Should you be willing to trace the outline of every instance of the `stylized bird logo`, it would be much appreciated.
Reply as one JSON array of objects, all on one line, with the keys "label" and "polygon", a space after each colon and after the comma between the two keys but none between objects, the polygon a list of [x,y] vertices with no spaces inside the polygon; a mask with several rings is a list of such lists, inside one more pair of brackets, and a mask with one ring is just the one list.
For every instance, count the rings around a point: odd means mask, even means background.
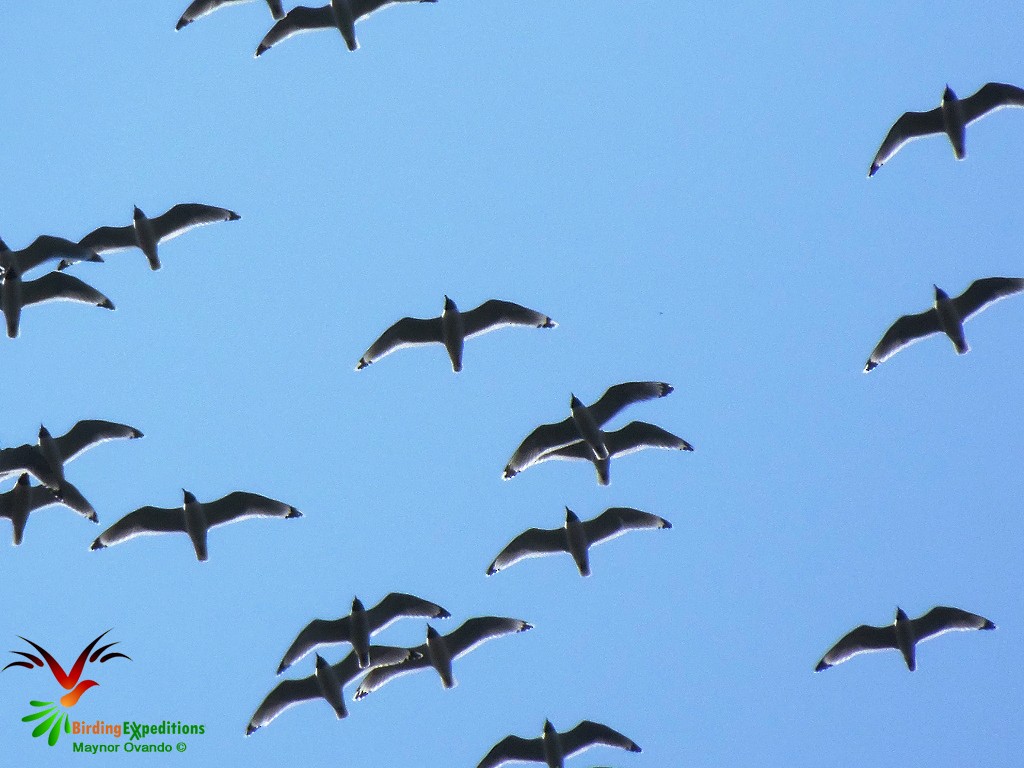
[{"label": "stylized bird logo", "polygon": [[[119,651],[108,651],[117,641],[96,648],[97,643],[111,630],[107,630],[92,641],[80,654],[68,673],[63,668],[49,652],[35,642],[19,636],[36,650],[41,657],[22,651],[10,651],[26,660],[11,661],[0,672],[12,667],[21,667],[32,669],[43,666],[45,661],[55,679],[68,693],[61,697],[59,702],[62,707],[69,708],[74,706],[87,689],[99,685],[94,679],[81,680],[86,663],[104,663],[115,658],[132,659]],[[22,718],[23,723],[47,717],[44,721],[36,726],[32,734],[36,738],[50,729],[48,741],[51,747],[58,741],[62,725],[66,733],[70,731],[70,718],[66,712],[60,712],[53,702],[31,700],[30,705],[45,708]]]}]

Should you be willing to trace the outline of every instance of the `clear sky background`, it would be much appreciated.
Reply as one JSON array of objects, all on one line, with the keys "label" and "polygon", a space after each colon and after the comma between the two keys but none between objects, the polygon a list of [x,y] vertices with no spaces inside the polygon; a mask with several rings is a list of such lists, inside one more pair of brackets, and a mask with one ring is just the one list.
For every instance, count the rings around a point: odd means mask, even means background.
[{"label": "clear sky background", "polygon": [[[967,324],[971,354],[958,358],[942,336],[908,348],[865,377],[863,363],[892,320],[931,306],[933,282],[956,295],[977,277],[1024,275],[1020,246],[1024,113],[1005,110],[969,127],[964,163],[941,135],[908,145],[869,181],[865,174],[887,130],[904,111],[935,108],[946,83],[965,97],[990,80],[1024,85],[1017,3],[760,3],[462,2],[394,6],[358,24],[359,52],[330,30],[293,37],[254,61],[252,52],[273,21],[262,1],[225,9],[175,33],[185,2],[45,2],[9,4],[0,33],[0,235],[14,249],[45,233],[78,239],[100,225],[128,225],[134,203],[153,216],[182,201],[236,209],[243,219],[195,230],[160,247],[164,267],[154,274],[136,249],[73,270],[116,303],[116,313],[68,303],[27,308],[18,340],[3,339],[4,403],[0,446],[34,442],[40,422],[57,435],[87,417],[130,423],[147,436],[95,447],[66,471],[108,525],[140,505],[177,506],[184,486],[206,502],[238,489],[263,493],[300,508],[302,520],[256,520],[212,530],[205,564],[184,535],[141,538],[94,553],[88,546],[102,529],[57,506],[31,517],[23,546],[4,550],[0,650],[23,648],[19,634],[46,646],[65,664],[104,629],[132,657],[90,670],[100,683],[71,712],[82,719],[203,722],[187,753],[152,759],[180,765],[474,766],[504,735],[539,736],[545,717],[563,730],[591,718],[633,737],[644,754],[592,750],[570,766],[1019,765],[1024,730],[1021,472],[1024,298],[1009,299]],[[447,607],[444,633],[477,614],[525,618],[535,630],[489,643],[454,663],[459,686],[446,692],[431,670],[393,682],[350,708],[342,722],[322,700],[295,707],[247,739],[244,726],[268,691],[283,652],[308,620],[344,616],[356,594],[369,606],[391,591],[411,592]],[[670,397],[633,406],[609,426],[650,420],[694,443],[696,453],[650,451],[613,461],[611,487],[599,488],[590,465],[548,462],[503,483],[500,471],[534,426],[566,417],[570,392],[590,403],[613,383],[649,378],[673,384]],[[454,375],[441,346],[403,350],[356,374],[358,357],[396,319],[439,315],[445,293],[467,310],[492,297],[519,302],[554,317],[556,330],[506,329],[467,342],[464,372]],[[611,506],[634,506],[670,519],[673,530],[636,533],[592,550],[593,577],[581,579],[568,556],[531,560],[485,578],[490,559],[522,529],[561,525],[566,504],[586,519]],[[897,604],[914,617],[939,604],[987,615],[999,630],[946,636],[921,646],[913,675],[895,652],[865,656],[817,675],[812,667],[833,642],[860,623],[891,623]],[[68,766],[71,738],[50,749],[18,719],[55,686],[46,672],[14,668],[0,674],[0,735],[10,765]],[[424,621],[403,619],[374,638],[385,645],[422,644]],[[118,766],[131,755],[73,759]],[[289,672],[312,674],[311,656]]]}]

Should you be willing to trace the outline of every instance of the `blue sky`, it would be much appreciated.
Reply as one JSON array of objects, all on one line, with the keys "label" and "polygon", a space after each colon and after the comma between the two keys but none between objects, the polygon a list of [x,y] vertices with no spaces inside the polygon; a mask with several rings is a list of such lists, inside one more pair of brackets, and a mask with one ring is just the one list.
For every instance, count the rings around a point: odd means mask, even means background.
[{"label": "blue sky", "polygon": [[[74,271],[114,300],[116,313],[63,303],[27,308],[18,340],[3,339],[7,399],[0,446],[32,442],[41,422],[58,435],[84,417],[129,422],[146,438],[102,445],[68,466],[68,477],[96,507],[104,528],[140,505],[176,506],[184,486],[204,501],[247,489],[296,505],[303,519],[251,521],[211,532],[209,563],[197,563],[186,536],[147,537],[91,553],[99,528],[58,507],[31,517],[23,545],[3,552],[6,593],[0,648],[20,648],[23,634],[67,662],[106,628],[134,660],[106,663],[74,713],[84,719],[203,722],[178,765],[475,765],[504,735],[539,736],[545,717],[562,730],[590,718],[619,729],[645,748],[641,755],[592,750],[571,766],[1018,764],[1024,636],[1019,587],[1022,548],[1020,446],[1024,299],[1009,299],[967,324],[971,354],[958,358],[942,337],[910,347],[865,377],[865,358],[894,318],[930,306],[933,282],[955,295],[977,277],[1021,274],[1018,195],[1024,172],[1024,114],[1006,110],[970,127],[961,164],[943,136],[909,144],[869,181],[865,173],[888,128],[905,111],[936,107],[946,82],[963,97],[989,81],[1022,83],[1017,6],[850,3],[824,12],[818,4],[468,3],[451,0],[389,8],[356,26],[362,49],[349,54],[337,32],[308,33],[252,58],[272,19],[261,2],[225,9],[175,33],[185,2],[98,2],[13,4],[0,31],[5,118],[0,129],[0,235],[14,249],[45,233],[77,239],[98,226],[129,224],[133,203],[153,216],[182,201],[236,209],[242,221],[201,228],[161,246],[162,270],[152,273],[137,250]],[[454,664],[459,687],[445,692],[432,671],[404,678],[354,704],[343,722],[321,701],[294,708],[248,739],[242,735],[286,648],[309,619],[344,616],[355,594],[371,605],[390,591],[414,592],[451,610],[444,632],[477,614],[521,617],[536,629],[487,644]],[[591,467],[552,461],[503,483],[500,470],[530,429],[565,417],[571,391],[589,403],[615,382],[645,379],[674,384],[672,396],[632,407],[611,425],[650,420],[694,443],[694,454],[651,451],[615,461],[610,488],[598,487]],[[453,374],[442,347],[403,350],[355,374],[358,357],[396,319],[439,315],[445,293],[466,310],[491,297],[516,301],[551,315],[556,330],[508,329],[467,342],[463,373]],[[580,579],[569,557],[530,560],[487,579],[487,563],[520,530],[559,525],[567,504],[586,519],[611,506],[634,506],[670,519],[673,530],[631,534],[592,551],[593,577]],[[947,636],[921,646],[913,675],[895,653],[866,656],[817,675],[813,664],[850,628],[891,622],[897,604],[915,616],[939,603],[988,616],[998,631]],[[46,674],[13,668],[0,675],[3,750],[17,765],[67,765],[70,738],[49,749],[19,721]],[[374,639],[397,646],[423,643],[423,621],[397,622]]]}]

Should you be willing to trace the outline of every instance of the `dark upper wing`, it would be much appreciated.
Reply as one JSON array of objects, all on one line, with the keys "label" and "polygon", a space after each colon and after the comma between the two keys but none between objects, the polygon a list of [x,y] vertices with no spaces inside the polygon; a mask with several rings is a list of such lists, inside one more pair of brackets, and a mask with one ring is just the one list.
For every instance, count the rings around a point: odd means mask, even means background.
[{"label": "dark upper wing", "polygon": [[319,697],[321,693],[314,674],[301,679],[285,680],[278,684],[267,696],[253,715],[246,730],[247,736],[259,728],[267,725],[286,709],[299,703]]},{"label": "dark upper wing", "polygon": [[500,552],[487,569],[487,575],[491,575],[523,559],[543,556],[549,554],[568,551],[565,545],[565,536],[562,529],[547,529],[531,528],[516,537]]},{"label": "dark upper wing", "polygon": [[815,671],[820,671],[843,662],[858,654],[886,649],[894,649],[898,647],[894,625],[879,627],[867,625],[861,625],[840,639],[823,657],[815,667]]},{"label": "dark upper wing", "polygon": [[514,303],[500,300],[489,300],[474,309],[462,314],[465,334],[467,338],[499,327],[511,325],[532,326],[544,328],[555,327],[556,323],[549,317],[543,314]]},{"label": "dark upper wing", "polygon": [[980,118],[989,112],[1006,107],[1024,107],[1024,89],[1012,85],[992,82],[985,85],[974,94],[960,101],[966,123],[970,123]]},{"label": "dark upper wing", "polygon": [[557,423],[541,425],[528,435],[516,450],[506,466],[503,477],[507,480],[545,457],[545,454],[576,441],[581,437],[571,417]]},{"label": "dark upper wing", "polygon": [[100,227],[84,237],[79,241],[79,245],[90,249],[98,253],[104,253],[136,247],[137,243],[133,225],[119,227]]},{"label": "dark upper wing", "polygon": [[91,549],[99,549],[126,541],[139,536],[169,532],[186,532],[185,514],[182,507],[172,508],[160,508],[152,506],[146,506],[129,513],[100,534],[92,544]]},{"label": "dark upper wing", "polygon": [[314,619],[300,632],[286,651],[276,673],[281,673],[308,653],[321,645],[335,643],[346,642],[350,640],[351,626],[350,616],[346,616],[335,620]]},{"label": "dark upper wing", "polygon": [[355,700],[360,699],[398,677],[430,666],[426,643],[411,650],[416,655],[398,664],[376,667],[365,675],[354,695]]},{"label": "dark upper wing", "polygon": [[90,248],[63,238],[46,235],[38,237],[26,248],[14,254],[18,270],[23,273],[49,260],[64,260],[69,261],[92,260],[96,258],[96,253]]},{"label": "dark upper wing", "polygon": [[673,391],[673,387],[663,382],[645,381],[647,382],[629,382],[612,386],[592,405],[588,409],[591,415],[599,426],[609,420],[626,406],[633,403],[665,396]]},{"label": "dark upper wing", "polygon": [[128,425],[101,420],[80,420],[65,435],[54,438],[62,458],[66,464],[86,450],[105,441],[116,439],[133,439],[143,437],[142,432]]},{"label": "dark upper wing", "polygon": [[282,502],[255,493],[236,491],[220,499],[203,504],[203,510],[210,527],[255,517],[293,518],[302,516],[298,510]]},{"label": "dark upper wing", "polygon": [[488,753],[479,764],[477,768],[493,768],[506,762],[518,761],[523,762],[545,762],[542,738],[526,739],[511,735],[496,744]]},{"label": "dark upper wing", "polygon": [[926,112],[906,112],[894,124],[883,141],[872,163],[869,173],[870,177],[906,143],[914,139],[930,134],[942,132],[944,128],[940,107]]},{"label": "dark upper wing", "polygon": [[952,300],[955,308],[963,320],[992,304],[1008,296],[1024,291],[1024,278],[995,277],[976,280],[959,296]]},{"label": "dark upper wing", "polygon": [[605,442],[611,456],[621,456],[646,448],[655,448],[694,451],[693,447],[686,441],[655,425],[639,421],[633,421],[616,431],[605,433]]},{"label": "dark upper wing", "polygon": [[423,618],[450,618],[450,612],[435,603],[404,593],[390,593],[375,606],[366,612],[369,629],[371,633],[381,630],[397,619],[404,617]]},{"label": "dark upper wing", "polygon": [[80,279],[62,272],[54,271],[34,280],[22,282],[22,306],[27,306],[53,300],[66,300],[95,305],[114,310],[114,304],[103,294]]},{"label": "dark upper wing", "polygon": [[274,45],[296,34],[316,29],[334,27],[335,25],[333,13],[330,5],[315,8],[303,6],[298,6],[292,9],[281,19],[276,22],[260,43],[254,55],[259,56]]},{"label": "dark upper wing", "polygon": [[59,480],[37,447],[33,445],[24,444],[20,446],[8,448],[0,450],[0,479],[27,471],[39,481],[54,487],[59,486]]},{"label": "dark upper wing", "polygon": [[177,22],[175,29],[179,30],[202,17],[225,5],[245,1],[243,0],[194,0],[187,8]]},{"label": "dark upper wing", "polygon": [[442,325],[440,317],[425,319],[407,317],[400,320],[387,329],[370,347],[359,360],[356,370],[361,369],[396,350],[404,347],[442,341]]},{"label": "dark upper wing", "polygon": [[994,623],[984,617],[957,608],[938,606],[918,618],[911,621],[916,639],[920,642],[950,631],[985,630],[995,629]]},{"label": "dark upper wing", "polygon": [[239,220],[240,216],[236,213],[228,209],[202,204],[189,203],[176,205],[163,214],[151,220],[152,226],[158,242],[168,240],[178,236],[196,227],[224,221]]},{"label": "dark upper wing", "polygon": [[671,524],[664,518],[632,508],[618,507],[613,507],[594,518],[582,524],[588,540],[591,545],[607,541],[631,530],[671,528]]},{"label": "dark upper wing", "polygon": [[282,0],[266,0],[266,1],[274,19],[278,20],[284,17],[285,13],[282,4]]},{"label": "dark upper wing", "polygon": [[527,622],[515,619],[499,617],[478,617],[467,620],[462,626],[445,636],[445,642],[453,659],[465,654],[486,641],[511,633],[522,632],[533,628]]},{"label": "dark upper wing", "polygon": [[634,752],[641,752],[641,748],[629,738],[605,725],[590,721],[582,721],[574,728],[560,735],[560,739],[564,754],[567,756],[599,744],[622,748]]},{"label": "dark upper wing", "polygon": [[888,329],[872,352],[865,366],[864,372],[868,372],[903,348],[933,333],[939,332],[941,328],[936,310],[932,308],[922,313],[902,316]]}]

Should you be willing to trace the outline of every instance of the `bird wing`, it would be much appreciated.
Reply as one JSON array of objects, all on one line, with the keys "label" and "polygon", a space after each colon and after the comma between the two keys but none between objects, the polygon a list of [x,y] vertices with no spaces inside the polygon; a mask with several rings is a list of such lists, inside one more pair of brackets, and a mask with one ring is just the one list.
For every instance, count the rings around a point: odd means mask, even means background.
[{"label": "bird wing", "polygon": [[65,480],[60,486],[61,495],[60,499],[60,503],[91,521],[97,523],[99,522],[97,514],[92,506],[86,498],[81,493],[76,486]]},{"label": "bird wing", "polygon": [[303,6],[298,6],[292,9],[282,18],[275,23],[260,43],[255,55],[259,56],[278,43],[296,34],[321,28],[335,27],[335,19],[330,5],[315,8]]},{"label": "bird wing", "polygon": [[508,479],[534,464],[547,458],[547,454],[580,439],[580,434],[571,417],[560,422],[552,424],[544,424],[538,427],[526,437],[511,457],[504,471],[504,478]]},{"label": "bird wing", "polygon": [[40,482],[49,483],[54,486],[60,481],[55,476],[47,461],[36,446],[27,444],[0,450],[0,479],[27,471]]},{"label": "bird wing", "polygon": [[22,282],[22,299],[23,307],[53,300],[64,300],[90,304],[111,309],[115,308],[113,303],[103,294],[80,279],[62,272],[54,271],[34,280]]},{"label": "bird wing", "polygon": [[354,20],[359,20],[385,7],[400,1],[398,0],[349,0]]},{"label": "bird wing", "polygon": [[19,272],[23,273],[49,260],[65,260],[71,262],[85,260],[92,260],[98,257],[96,253],[90,248],[63,238],[46,235],[38,236],[28,247],[15,253],[14,257]]},{"label": "bird wing", "polygon": [[565,539],[562,529],[549,529],[531,528],[517,536],[500,552],[487,569],[487,575],[491,575],[523,559],[538,557],[559,552],[566,552]]},{"label": "bird wing", "polygon": [[314,649],[322,645],[349,641],[351,634],[351,618],[347,616],[334,620],[314,619],[300,632],[285,653],[276,674],[281,673]]},{"label": "bird wing", "polygon": [[144,506],[129,513],[100,534],[93,543],[91,549],[98,549],[117,544],[139,536],[172,532],[187,532],[183,507],[169,508],[162,508],[151,506]]},{"label": "bird wing", "polygon": [[357,370],[367,366],[396,350],[405,347],[437,342],[442,343],[442,323],[440,317],[425,319],[406,317],[398,321],[386,330],[370,347],[363,355],[357,365]]},{"label": "bird wing", "polygon": [[275,719],[281,713],[292,706],[322,696],[314,674],[301,679],[283,680],[269,693],[253,715],[246,730],[247,736],[259,728],[267,725]]},{"label": "bird wing", "polygon": [[643,382],[629,382],[612,386],[592,405],[588,409],[591,415],[599,426],[603,424],[628,405],[645,400],[663,397],[672,392],[674,387],[664,382],[647,381]]},{"label": "bird wing", "polygon": [[992,82],[981,87],[975,94],[960,101],[965,121],[968,124],[977,120],[992,111],[1007,107],[1024,107],[1024,89],[1012,85]]},{"label": "bird wing", "polygon": [[79,241],[79,245],[98,253],[105,253],[127,249],[138,246],[133,225],[119,227],[101,227],[88,234]]},{"label": "bird wing", "polygon": [[960,296],[953,298],[953,304],[961,318],[965,320],[970,316],[981,311],[997,301],[1020,292],[1024,290],[1024,278],[994,277],[981,279],[975,280]]},{"label": "bird wing", "polygon": [[479,764],[477,768],[493,768],[506,762],[545,762],[542,738],[526,739],[513,735],[509,735],[494,746],[487,754]]},{"label": "bird wing", "polygon": [[254,517],[294,518],[303,516],[298,510],[282,502],[255,493],[236,491],[222,498],[202,505],[209,528]]},{"label": "bird wing", "polygon": [[369,629],[371,633],[381,630],[398,619],[403,617],[420,618],[448,618],[451,614],[444,608],[434,603],[409,594],[401,593],[390,593],[377,604],[366,612]]},{"label": "bird wing", "polygon": [[187,8],[177,22],[175,29],[179,30],[191,23],[225,5],[246,1],[244,0],[194,0]]},{"label": "bird wing", "polygon": [[457,629],[445,636],[445,642],[453,659],[460,657],[487,641],[507,634],[521,632],[532,629],[532,625],[517,619],[498,617],[478,617],[469,619]]},{"label": "bird wing", "polygon": [[872,352],[865,366],[864,372],[868,372],[903,348],[912,344],[931,334],[941,331],[940,324],[937,311],[933,308],[922,313],[902,316],[888,329]]},{"label": "bird wing", "polygon": [[626,736],[603,724],[584,720],[572,729],[560,735],[560,740],[565,757],[597,745],[605,745],[620,748],[639,753],[641,749],[638,745]]},{"label": "bird wing", "polygon": [[282,0],[266,0],[268,6],[274,19],[278,20],[283,18],[285,14],[282,4]]},{"label": "bird wing", "polygon": [[203,204],[187,203],[175,205],[163,214],[151,220],[152,226],[158,242],[172,239],[194,228],[218,222],[237,220],[241,218],[238,214],[228,209]]},{"label": "bird wing", "polygon": [[398,664],[377,667],[369,671],[363,678],[354,695],[354,700],[359,700],[394,679],[401,676],[430,666],[427,654],[427,645],[423,644],[411,650],[415,655]]},{"label": "bird wing", "polygon": [[880,627],[868,625],[861,625],[844,636],[824,655],[815,668],[815,671],[820,671],[843,662],[858,654],[888,649],[894,649],[898,648],[895,626],[891,625]]},{"label": "bird wing", "polygon": [[671,528],[671,523],[661,517],[632,508],[620,507],[614,507],[608,509],[596,517],[582,523],[584,531],[591,545],[610,540],[632,530]]},{"label": "bird wing", "polygon": [[58,498],[53,490],[44,485],[37,485],[29,487],[28,506],[29,512],[35,511],[51,505],[65,503]]},{"label": "bird wing", "polygon": [[694,451],[693,447],[688,442],[657,426],[649,423],[638,421],[633,421],[616,431],[605,433],[605,442],[611,456],[623,456],[647,448],[671,449],[689,451]]},{"label": "bird wing", "polygon": [[936,606],[919,618],[912,620],[913,632],[918,642],[926,640],[951,631],[986,630],[996,629],[994,623],[982,616],[952,607]]},{"label": "bird wing", "polygon": [[128,425],[100,420],[80,420],[67,433],[54,439],[65,464],[88,449],[103,442],[115,439],[133,439],[143,437],[142,432]]},{"label": "bird wing", "polygon": [[906,112],[895,122],[883,141],[873,161],[869,173],[870,177],[905,144],[910,141],[928,135],[945,131],[940,107],[926,112]]},{"label": "bird wing", "polygon": [[474,309],[462,314],[466,338],[508,325],[532,326],[543,328],[551,328],[557,325],[550,317],[515,303],[499,300],[489,300]]}]

